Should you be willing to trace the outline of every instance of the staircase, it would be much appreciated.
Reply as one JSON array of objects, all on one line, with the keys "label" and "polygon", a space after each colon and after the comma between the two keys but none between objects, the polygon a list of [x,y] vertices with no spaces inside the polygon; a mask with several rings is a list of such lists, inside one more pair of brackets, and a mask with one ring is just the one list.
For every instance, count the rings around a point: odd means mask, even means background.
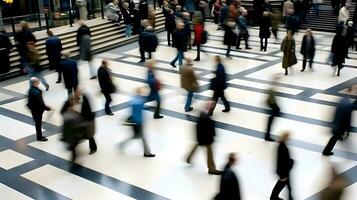
[{"label": "staircase", "polygon": [[[86,20],[86,25],[90,27],[91,33],[92,53],[97,53],[102,52],[121,46],[131,43],[138,40],[138,35],[133,36],[129,38],[125,38],[125,25],[121,24],[121,26],[106,19],[101,19]],[[63,46],[63,51],[72,51],[71,56],[76,58],[79,54],[79,48],[76,42],[76,32],[79,26],[75,25],[72,27],[65,26],[52,29],[53,33],[60,38]],[[39,31],[33,33],[37,39],[36,45],[40,55],[40,61],[41,66],[46,67],[48,66],[48,61],[47,56],[45,52],[45,44],[47,37],[46,31]],[[17,51],[15,46],[10,53],[10,57],[11,67],[10,72],[0,75],[0,80],[7,79],[21,74],[19,68],[20,63],[19,61],[20,57]],[[165,19],[160,8],[156,12],[156,26],[155,31],[160,32],[164,30]],[[11,38],[13,45],[14,43],[13,38]]]},{"label": "staircase", "polygon": [[[320,5],[320,9],[319,16],[316,16],[316,11],[315,11],[312,6],[309,15],[308,13],[307,19],[307,23],[303,25],[310,28],[314,30],[323,31],[334,32],[336,31],[336,27],[338,16],[334,15],[333,12],[331,5],[331,0],[324,0],[322,4]],[[353,2],[349,9],[350,13],[350,19],[352,20],[355,13],[354,12],[356,4],[357,3]]]}]

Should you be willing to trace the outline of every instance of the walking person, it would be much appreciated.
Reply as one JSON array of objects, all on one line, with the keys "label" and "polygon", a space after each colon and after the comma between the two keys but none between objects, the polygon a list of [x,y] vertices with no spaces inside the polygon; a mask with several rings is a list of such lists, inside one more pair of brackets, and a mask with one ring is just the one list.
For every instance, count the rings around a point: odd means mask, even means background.
[{"label": "walking person", "polygon": [[153,60],[148,60],[146,64],[148,68],[147,82],[150,89],[150,92],[146,99],[146,102],[156,101],[157,105],[154,112],[154,119],[160,119],[164,117],[160,114],[161,97],[160,99],[159,91],[161,88],[161,83],[156,77],[154,73],[154,67],[155,61]]},{"label": "walking person", "polygon": [[237,23],[239,30],[238,39],[236,49],[241,49],[240,46],[240,42],[242,38],[244,39],[245,43],[245,49],[250,50],[248,49],[253,49],[248,46],[248,36],[249,38],[248,27],[247,20],[246,18],[248,14],[246,10],[244,9],[238,19],[238,23]]},{"label": "walking person", "polygon": [[144,31],[140,33],[139,40],[139,49],[141,58],[139,62],[140,63],[145,62],[145,52],[148,52],[150,60],[152,57],[152,52],[155,52],[158,45],[158,38],[156,34],[155,35],[154,30],[152,26],[147,26]]},{"label": "walking person", "polygon": [[105,104],[105,113],[108,115],[114,115],[111,110],[110,105],[110,104],[112,101],[111,94],[115,92],[116,88],[112,80],[110,67],[109,69],[108,65],[108,61],[104,60],[103,60],[101,65],[98,70],[98,79],[102,94],[104,95],[106,101]]},{"label": "walking person", "polygon": [[315,53],[315,42],[311,29],[306,29],[306,30],[305,34],[303,38],[300,52],[303,56],[303,64],[301,72],[302,72],[306,69],[306,65],[308,59],[309,61],[309,66],[311,70]]},{"label": "walking person", "polygon": [[12,47],[12,45],[9,38],[6,34],[6,33],[5,29],[1,29],[3,30],[0,30],[0,61],[1,65],[0,70],[0,74],[6,73],[10,71],[10,54]]},{"label": "walking person", "polygon": [[287,34],[283,41],[282,40],[281,48],[280,48],[283,53],[283,57],[282,66],[285,70],[285,71],[284,75],[288,75],[288,68],[296,64],[297,62],[296,56],[295,53],[295,41],[293,38],[293,36],[292,31],[287,31]]},{"label": "walking person", "polygon": [[234,172],[232,168],[237,162],[237,159],[235,153],[230,153],[228,157],[228,161],[224,169],[221,177],[219,193],[216,195],[215,200],[241,200],[241,195],[239,183],[238,179]]},{"label": "walking person", "polygon": [[289,195],[289,200],[292,200],[292,192],[290,176],[290,172],[294,164],[293,160],[290,156],[289,149],[288,149],[286,144],[288,141],[290,136],[289,132],[284,132],[280,138],[277,155],[277,174],[279,177],[279,179],[273,189],[270,198],[270,200],[283,200],[279,196],[280,193],[286,185],[288,187]]},{"label": "walking person", "polygon": [[357,103],[355,101],[354,105],[347,97],[344,97],[339,103],[336,108],[336,110],[334,116],[332,131],[333,136],[331,137],[323,151],[322,154],[326,156],[330,156],[334,154],[333,153],[332,151],[334,147],[338,140],[342,140],[344,135],[348,134],[351,128],[352,111],[357,108],[356,107]]},{"label": "walking person", "polygon": [[192,157],[199,146],[203,146],[206,148],[207,152],[207,161],[208,173],[214,175],[221,175],[222,171],[217,170],[216,167],[215,163],[213,158],[212,145],[214,141],[215,133],[215,124],[213,120],[211,118],[209,112],[212,108],[214,102],[209,102],[205,110],[202,111],[197,122],[196,129],[196,135],[197,143],[195,144],[194,145],[187,158],[186,161],[189,165],[191,162]]},{"label": "walking person", "polygon": [[216,1],[213,5],[213,9],[212,7],[214,18],[214,23],[217,24],[218,24],[220,15],[220,11],[221,11],[222,4],[221,0],[216,0]]},{"label": "walking person", "polygon": [[174,48],[175,46],[177,50],[177,54],[175,58],[170,63],[171,66],[175,68],[176,67],[175,63],[178,61],[180,67],[183,63],[182,61],[184,58],[184,52],[187,51],[187,33],[185,29],[184,30],[185,26],[183,22],[177,22],[176,24],[176,28],[173,33],[173,42]]},{"label": "walking person", "polygon": [[62,54],[62,45],[61,41],[58,37],[54,36],[53,32],[50,29],[47,33],[49,37],[48,38],[46,41],[46,55],[48,56],[49,66],[50,69],[54,69],[57,71],[58,75],[58,77],[56,83],[60,83],[62,79],[61,70],[59,63],[61,62]]},{"label": "walking person", "polygon": [[30,110],[35,123],[36,131],[36,135],[37,141],[47,141],[48,139],[42,135],[42,118],[44,111],[49,111],[52,109],[46,105],[43,100],[42,95],[42,91],[38,88],[39,84],[39,79],[36,77],[31,77],[30,80],[31,86],[28,92],[28,101],[27,106]]},{"label": "walking person", "polygon": [[223,42],[226,46],[227,44],[226,58],[228,59],[232,59],[231,54],[230,56],[231,47],[236,45],[237,41],[237,35],[234,31],[236,24],[236,23],[232,21],[228,21],[224,27],[225,31],[224,36],[224,40]]},{"label": "walking person", "polygon": [[[345,59],[348,53],[348,48],[347,44],[346,37],[342,36],[342,28],[340,29],[338,29],[336,34],[333,39],[331,48],[332,60],[332,66],[337,66],[337,76],[340,76],[340,72],[343,67],[344,67]],[[335,70],[336,73],[336,68],[334,68]]]},{"label": "walking person", "polygon": [[274,118],[280,116],[280,108],[276,100],[274,88],[271,88],[268,92],[268,97],[266,102],[269,108],[271,109],[269,114],[270,114],[269,118],[268,119],[267,128],[265,136],[265,141],[269,141],[270,142],[275,140],[271,137],[270,131],[271,133],[271,128],[273,124]]},{"label": "walking person", "polygon": [[143,107],[145,102],[145,98],[143,97],[143,93],[141,88],[137,88],[135,94],[136,92],[136,94],[131,102],[131,111],[132,113],[129,120],[131,125],[132,125],[134,133],[132,137],[120,143],[120,148],[123,149],[126,144],[131,140],[137,138],[141,138],[143,145],[144,153],[144,157],[155,157],[155,154],[152,154],[149,145],[148,145],[146,136],[143,131],[144,116],[143,115]]},{"label": "walking person", "polygon": [[[269,14],[266,10],[265,12],[264,10],[263,15],[260,21],[259,38],[260,36],[260,51],[267,51],[268,38],[270,38],[270,32],[271,22],[269,18]],[[263,45],[263,41],[264,39],[264,43]]]},{"label": "walking person", "polygon": [[[40,64],[40,58],[37,50],[34,43],[32,42],[28,42],[27,45],[26,59],[28,63],[27,70],[29,78],[29,79],[32,77],[37,77],[45,87],[47,92],[49,89],[49,85],[44,78],[42,72],[42,68]],[[30,88],[31,86],[31,80],[30,82]]]},{"label": "walking person", "polygon": [[[171,46],[171,40],[173,38],[173,32],[175,29],[176,24],[175,19],[174,12],[171,8],[170,10],[169,8],[168,13],[165,18],[165,28],[167,32],[167,38],[168,46]],[[169,38],[171,37],[171,39]]]},{"label": "walking person", "polygon": [[210,115],[214,114],[213,113],[219,98],[222,100],[225,108],[222,112],[228,112],[230,111],[230,107],[229,103],[226,98],[224,92],[225,89],[227,89],[227,77],[224,66],[223,65],[219,56],[215,56],[215,60],[217,67],[215,72],[215,76],[211,81],[210,85],[210,89],[213,90],[213,96],[212,98],[214,102],[214,105],[212,106],[212,110],[209,111]]},{"label": "walking person", "polygon": [[90,80],[96,79],[97,77],[95,69],[92,63],[91,41],[91,33],[89,28],[85,25],[83,21],[79,21],[80,28],[78,29],[77,34],[77,43],[79,46],[80,47],[79,52],[79,61],[84,61],[88,63],[89,69]]},{"label": "walking person", "polygon": [[274,11],[270,14],[271,20],[271,30],[273,34],[275,39],[275,43],[277,43],[278,39],[278,31],[281,21],[281,14],[279,10],[272,10]]},{"label": "walking person", "polygon": [[192,97],[193,99],[194,92],[197,92],[199,86],[198,83],[197,78],[194,72],[192,60],[191,58],[186,58],[186,62],[185,65],[182,66],[180,70],[181,78],[181,87],[187,91],[188,92],[186,101],[185,106],[184,108],[185,112],[189,112],[193,110],[193,107],[191,106],[192,102]]},{"label": "walking person", "polygon": [[61,69],[62,70],[64,83],[67,90],[68,95],[68,99],[70,99],[75,91],[77,90],[78,84],[78,71],[77,62],[71,58],[70,59],[70,54],[72,54],[68,51],[63,53],[64,57],[60,63],[59,65]]},{"label": "walking person", "polygon": [[196,46],[197,48],[197,55],[194,61],[200,61],[200,58],[201,44],[205,43],[207,40],[207,31],[206,33],[204,29],[204,25],[201,17],[195,16],[194,20],[193,18],[194,30],[194,39],[193,46]]},{"label": "walking person", "polygon": [[129,4],[125,2],[123,5],[123,13],[124,23],[126,27],[125,32],[126,37],[130,37],[131,35],[131,30],[132,18],[131,14],[129,10]]}]

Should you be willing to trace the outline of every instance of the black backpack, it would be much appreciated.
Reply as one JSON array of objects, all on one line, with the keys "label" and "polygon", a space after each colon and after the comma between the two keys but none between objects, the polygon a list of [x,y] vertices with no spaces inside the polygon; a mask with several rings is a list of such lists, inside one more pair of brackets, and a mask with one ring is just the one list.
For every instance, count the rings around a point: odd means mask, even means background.
[{"label": "black backpack", "polygon": [[201,44],[205,44],[207,42],[208,38],[208,32],[205,30],[204,29],[202,33]]}]

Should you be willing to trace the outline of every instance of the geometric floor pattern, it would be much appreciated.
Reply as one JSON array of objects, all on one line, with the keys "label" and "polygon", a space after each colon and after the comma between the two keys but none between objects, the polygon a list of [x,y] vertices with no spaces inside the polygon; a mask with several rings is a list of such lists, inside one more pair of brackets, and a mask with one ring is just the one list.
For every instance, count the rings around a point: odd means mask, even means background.
[{"label": "geometric floor pattern", "polygon": [[[50,85],[50,90],[43,93],[45,102],[54,110],[44,115],[43,132],[50,140],[44,143],[36,141],[34,124],[30,114],[25,105],[28,82],[26,77],[20,77],[0,83],[0,192],[4,199],[94,199],[132,199],[155,200],[167,199],[190,200],[212,199],[218,191],[220,177],[208,175],[203,149],[196,153],[192,167],[185,164],[185,157],[195,140],[194,126],[200,109],[212,94],[208,89],[214,68],[213,55],[224,55],[226,50],[222,42],[224,32],[215,30],[215,25],[206,24],[210,34],[208,43],[202,49],[207,53],[202,53],[200,62],[194,63],[195,71],[199,79],[200,89],[193,102],[194,111],[186,114],[183,109],[186,93],[180,87],[180,79],[178,69],[173,69],[169,64],[177,52],[174,48],[168,47],[165,39],[166,33],[159,34],[160,44],[154,57],[157,61],[156,74],[165,87],[161,92],[163,120],[152,120],[152,104],[145,105],[145,130],[152,150],[157,156],[151,159],[142,158],[141,141],[132,141],[123,153],[119,151],[118,143],[131,136],[130,127],[122,126],[121,122],[129,115],[129,102],[136,87],[145,86],[147,69],[139,62],[139,52],[137,43],[118,48],[95,56],[94,62],[97,67],[102,59],[107,59],[114,74],[113,78],[120,91],[113,96],[112,109],[115,116],[106,116],[104,112],[104,97],[100,94],[97,80],[89,80],[87,63],[80,63],[80,85],[90,97],[92,105],[96,113],[96,140],[99,148],[95,155],[88,155],[88,145],[86,141],[79,146],[81,154],[78,161],[79,168],[74,170],[70,168],[70,156],[63,143],[59,140],[62,121],[59,111],[67,96],[63,84],[55,84],[57,74],[46,71],[45,77]],[[355,97],[345,91],[349,85],[357,85],[357,52],[352,52],[340,77],[333,76],[331,67],[326,63],[333,37],[331,33],[315,32],[317,49],[313,71],[300,72],[302,61],[299,52],[303,33],[298,33],[295,37],[299,62],[292,69],[289,76],[283,76],[281,65],[282,55],[279,44],[274,44],[274,39],[270,39],[267,52],[259,52],[258,28],[251,28],[249,42],[252,50],[232,51],[233,60],[224,60],[230,86],[225,93],[232,106],[231,112],[222,114],[223,104],[219,104],[213,116],[217,126],[217,134],[214,146],[214,158],[219,169],[223,168],[228,152],[237,152],[240,162],[233,168],[239,177],[243,198],[249,200],[267,200],[276,181],[275,164],[277,143],[268,143],[263,140],[269,110],[264,103],[272,83],[272,76],[282,76],[276,83],[277,99],[281,107],[282,115],[276,119],[272,132],[275,137],[285,130],[290,130],[292,139],[288,144],[296,164],[292,172],[292,185],[295,199],[318,199],[319,192],[325,188],[329,179],[328,170],[330,165],[335,165],[339,172],[347,176],[350,182],[343,199],[352,200],[357,194],[357,114],[353,112],[352,129],[348,142],[338,143],[335,148],[335,155],[329,158],[321,157],[321,152],[330,137],[331,118],[338,101],[343,97]],[[184,53],[194,58],[195,50]],[[280,32],[280,39],[285,34]]]}]

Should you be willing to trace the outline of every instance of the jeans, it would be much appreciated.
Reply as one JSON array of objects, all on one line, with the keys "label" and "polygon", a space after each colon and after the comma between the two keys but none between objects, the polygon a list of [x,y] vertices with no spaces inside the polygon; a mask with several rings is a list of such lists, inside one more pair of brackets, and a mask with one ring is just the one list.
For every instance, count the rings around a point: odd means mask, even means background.
[{"label": "jeans", "polygon": [[178,50],[177,55],[173,61],[170,63],[174,64],[178,61],[177,60],[179,61],[179,65],[182,65],[183,63],[183,61],[182,61],[184,57],[184,52],[183,51],[179,51]]},{"label": "jeans", "polygon": [[37,140],[41,139],[43,137],[42,134],[42,116],[43,112],[35,111],[31,111],[31,113],[35,122],[36,134]]},{"label": "jeans", "polygon": [[160,114],[160,109],[161,101],[158,91],[151,91],[148,97],[147,98],[146,102],[150,102],[156,100],[157,104],[156,109],[155,107],[154,117],[157,116],[161,115]]},{"label": "jeans", "polygon": [[145,136],[142,131],[142,124],[135,124],[134,126],[133,124],[133,129],[134,133],[133,137],[131,137],[125,140],[121,143],[121,147],[122,146],[126,145],[129,141],[136,138],[141,137],[143,145],[144,150],[144,154],[151,154],[151,151],[149,147]]},{"label": "jeans", "polygon": [[125,31],[126,37],[130,37],[131,35],[131,26],[132,25],[128,24],[127,23]]},{"label": "jeans", "polygon": [[31,88],[31,83],[30,79],[31,77],[35,77],[39,79],[41,82],[46,88],[49,87],[48,83],[46,81],[43,76],[41,71],[34,70],[32,67],[27,67],[28,74],[29,78],[29,84]]},{"label": "jeans", "polygon": [[189,110],[191,107],[192,100],[193,96],[194,93],[192,91],[188,91],[188,93],[185,106],[185,111]]}]

